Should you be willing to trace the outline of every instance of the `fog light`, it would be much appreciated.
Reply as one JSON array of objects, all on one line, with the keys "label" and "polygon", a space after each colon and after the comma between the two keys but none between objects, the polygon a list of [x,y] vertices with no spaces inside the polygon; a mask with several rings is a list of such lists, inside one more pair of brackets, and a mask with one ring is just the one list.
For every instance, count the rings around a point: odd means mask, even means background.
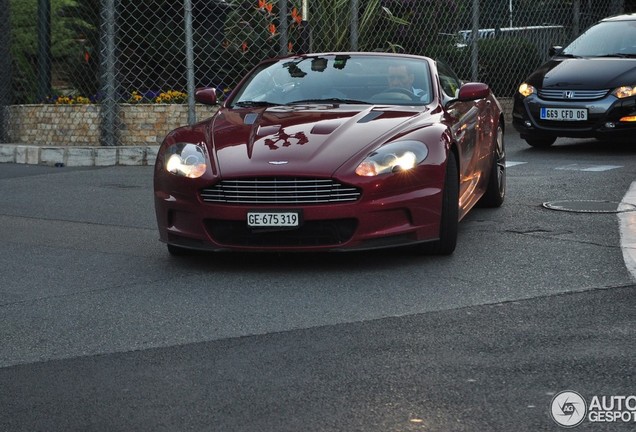
[{"label": "fog light", "polygon": [[532,125],[530,121],[529,120],[525,120],[524,122],[524,126],[530,128]]},{"label": "fog light", "polygon": [[606,128],[611,129],[615,128],[615,123],[611,122],[606,122],[605,125]]}]

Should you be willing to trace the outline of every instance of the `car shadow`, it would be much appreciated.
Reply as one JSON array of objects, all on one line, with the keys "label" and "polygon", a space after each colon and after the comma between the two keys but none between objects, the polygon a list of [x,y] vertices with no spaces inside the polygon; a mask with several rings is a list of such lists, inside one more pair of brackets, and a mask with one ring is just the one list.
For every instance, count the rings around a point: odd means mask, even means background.
[{"label": "car shadow", "polygon": [[563,138],[559,138],[553,145],[547,148],[539,148],[527,146],[522,152],[553,154],[565,154],[569,155],[584,154],[593,154],[602,156],[625,155],[636,155],[636,142],[624,140],[620,141],[588,139],[582,140]]},{"label": "car shadow", "polygon": [[166,258],[172,266],[177,266],[180,270],[189,269],[203,271],[221,270],[225,272],[238,272],[248,274],[288,273],[292,274],[328,272],[349,271],[353,272],[387,270],[393,271],[427,262],[444,262],[452,259],[452,256],[419,255],[407,247],[347,252],[204,252],[197,252],[184,256],[172,257],[166,251]]}]

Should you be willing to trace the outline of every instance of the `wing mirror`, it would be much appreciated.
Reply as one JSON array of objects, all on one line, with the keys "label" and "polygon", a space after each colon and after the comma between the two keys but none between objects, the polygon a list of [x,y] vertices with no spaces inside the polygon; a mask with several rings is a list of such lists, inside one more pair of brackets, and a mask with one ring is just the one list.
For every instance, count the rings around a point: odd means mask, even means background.
[{"label": "wing mirror", "polygon": [[556,55],[560,54],[563,49],[563,47],[561,46],[553,46],[549,48],[548,53],[550,57],[554,57]]},{"label": "wing mirror", "polygon": [[460,87],[458,95],[456,100],[463,101],[469,101],[479,99],[487,98],[490,93],[490,89],[488,85],[483,83],[475,82],[471,82],[465,84]]},{"label": "wing mirror", "polygon": [[198,103],[208,105],[216,105],[218,101],[216,93],[216,89],[211,87],[207,87],[205,88],[200,88],[195,90],[195,101]]}]

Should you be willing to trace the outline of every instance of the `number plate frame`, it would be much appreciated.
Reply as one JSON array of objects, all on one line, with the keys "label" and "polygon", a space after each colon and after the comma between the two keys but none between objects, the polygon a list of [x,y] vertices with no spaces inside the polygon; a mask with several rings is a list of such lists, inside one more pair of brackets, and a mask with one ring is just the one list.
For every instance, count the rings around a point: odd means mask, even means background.
[{"label": "number plate frame", "polygon": [[567,108],[545,107],[540,107],[540,119],[550,121],[588,121],[588,108]]},{"label": "number plate frame", "polygon": [[302,212],[299,210],[251,210],[247,212],[246,221],[248,227],[254,229],[294,229],[300,227],[302,223]]}]

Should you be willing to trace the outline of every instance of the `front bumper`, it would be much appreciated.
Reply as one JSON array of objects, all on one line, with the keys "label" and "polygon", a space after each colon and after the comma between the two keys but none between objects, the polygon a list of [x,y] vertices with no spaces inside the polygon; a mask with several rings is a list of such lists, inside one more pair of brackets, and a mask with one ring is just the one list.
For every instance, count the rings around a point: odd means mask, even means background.
[{"label": "front bumper", "polygon": [[[211,251],[233,250],[238,251],[305,251],[362,250],[405,245],[437,240],[439,236],[442,191],[437,181],[416,189],[412,186],[401,193],[365,198],[364,192],[359,200],[354,202],[320,205],[253,206],[241,204],[206,203],[201,200],[199,188],[194,187],[184,179],[167,178],[167,182],[159,182],[163,187],[155,187],[155,204],[160,240],[166,243],[184,248]],[[247,226],[247,212],[264,209],[269,210],[292,210],[301,212],[302,222],[301,227],[289,229],[252,229]]]},{"label": "front bumper", "polygon": [[[590,101],[581,100],[577,101],[553,100],[545,100],[534,94],[524,99],[519,93],[515,93],[512,117],[513,126],[520,134],[521,138],[535,138],[562,137],[607,139],[614,137],[626,138],[632,136],[636,133],[636,122],[628,122],[620,121],[623,117],[636,115],[636,98],[632,97],[620,100],[613,96],[609,95],[601,99]],[[582,108],[588,110],[588,119],[584,121],[564,121],[540,120],[540,111],[541,107],[558,108]]]}]

